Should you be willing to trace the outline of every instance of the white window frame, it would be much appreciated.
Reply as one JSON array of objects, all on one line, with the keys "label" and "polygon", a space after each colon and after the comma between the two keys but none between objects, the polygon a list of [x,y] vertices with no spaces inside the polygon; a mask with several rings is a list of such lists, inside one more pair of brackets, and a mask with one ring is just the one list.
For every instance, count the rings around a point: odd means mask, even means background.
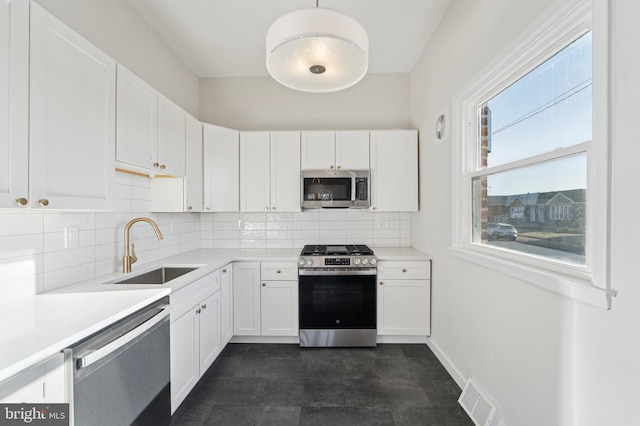
[{"label": "white window frame", "polygon": [[[607,0],[573,0],[554,7],[535,22],[501,54],[454,96],[452,112],[453,132],[453,203],[454,218],[452,251],[455,256],[586,303],[607,309],[611,308],[611,297],[616,295],[610,288],[610,205],[608,197],[610,183],[609,134],[609,86],[609,17]],[[562,149],[567,156],[582,152],[587,153],[587,209],[585,266],[577,266],[472,242],[472,179],[478,167],[478,107],[561,50],[591,28],[593,43],[593,141]],[[542,153],[537,160],[546,158]]]}]

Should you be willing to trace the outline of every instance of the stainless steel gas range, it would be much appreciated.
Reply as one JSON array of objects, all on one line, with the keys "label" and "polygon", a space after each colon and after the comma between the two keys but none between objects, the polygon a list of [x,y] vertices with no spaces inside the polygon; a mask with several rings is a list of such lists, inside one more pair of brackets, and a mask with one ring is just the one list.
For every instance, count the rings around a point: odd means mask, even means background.
[{"label": "stainless steel gas range", "polygon": [[299,309],[300,347],[376,347],[376,324],[377,307],[376,300],[376,286],[377,260],[372,250],[365,245],[307,245],[302,250],[298,264],[299,286]]}]

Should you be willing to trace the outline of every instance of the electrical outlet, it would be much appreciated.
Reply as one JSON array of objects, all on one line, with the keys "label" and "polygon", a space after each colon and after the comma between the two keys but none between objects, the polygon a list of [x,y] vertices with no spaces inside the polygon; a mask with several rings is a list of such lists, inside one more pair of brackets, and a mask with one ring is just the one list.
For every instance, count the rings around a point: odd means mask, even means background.
[{"label": "electrical outlet", "polygon": [[79,241],[79,231],[78,227],[67,227],[64,229],[65,237],[65,248],[73,248],[78,247]]}]

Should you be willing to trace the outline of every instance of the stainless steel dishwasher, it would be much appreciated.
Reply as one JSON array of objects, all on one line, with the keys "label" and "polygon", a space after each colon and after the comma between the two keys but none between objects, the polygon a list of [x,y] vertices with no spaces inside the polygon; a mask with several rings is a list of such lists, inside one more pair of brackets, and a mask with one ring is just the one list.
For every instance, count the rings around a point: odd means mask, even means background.
[{"label": "stainless steel dishwasher", "polygon": [[70,388],[70,408],[71,426],[166,425],[170,424],[170,343],[168,298],[163,298],[65,350],[65,360]]}]

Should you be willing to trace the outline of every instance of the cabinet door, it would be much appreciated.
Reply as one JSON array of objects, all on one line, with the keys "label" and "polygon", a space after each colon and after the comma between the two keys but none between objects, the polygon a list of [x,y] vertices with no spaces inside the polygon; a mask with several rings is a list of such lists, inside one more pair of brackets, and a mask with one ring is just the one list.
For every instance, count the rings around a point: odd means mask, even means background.
[{"label": "cabinet door", "polygon": [[225,212],[238,212],[240,207],[240,167],[239,132],[231,129],[205,124],[204,131],[204,211]]},{"label": "cabinet door", "polygon": [[61,352],[41,363],[25,370],[0,385],[0,402],[5,403],[63,403],[67,401],[65,394],[65,375],[64,356]]},{"label": "cabinet door", "polygon": [[336,168],[346,170],[369,170],[369,131],[341,131],[336,133]]},{"label": "cabinet door", "polygon": [[221,306],[220,310],[221,314],[221,318],[220,322],[221,326],[221,340],[223,349],[233,336],[233,284],[232,263],[221,268],[221,279],[220,302]]},{"label": "cabinet door", "polygon": [[24,0],[0,1],[0,208],[13,207],[26,207],[28,202],[28,141],[29,87],[29,0]]},{"label": "cabinet door", "polygon": [[270,192],[271,197],[270,204],[270,210],[277,212],[299,212],[301,208],[300,205],[301,187],[300,180],[300,132],[272,132],[270,150],[271,154],[270,175],[270,181],[271,185]]},{"label": "cabinet door", "polygon": [[198,381],[200,376],[199,371],[199,351],[198,346],[199,332],[198,315],[196,311],[199,307],[195,306],[176,320],[170,324],[170,351],[171,373],[171,409],[173,413],[178,407]]},{"label": "cabinet door", "polygon": [[233,264],[233,280],[234,324],[234,335],[243,336],[258,336],[261,334],[260,313],[260,263],[250,262],[238,262]]},{"label": "cabinet door", "polygon": [[157,112],[158,123],[157,136],[157,167],[161,172],[170,174],[176,176],[184,176],[185,172],[185,125],[186,113],[178,106],[162,95],[158,95]]},{"label": "cabinet door", "polygon": [[261,334],[264,336],[298,336],[299,332],[298,319],[298,285],[297,281],[263,281],[261,291]]},{"label": "cabinet door", "polygon": [[243,212],[265,212],[270,210],[270,136],[268,132],[240,132],[240,210]]},{"label": "cabinet door", "polygon": [[204,374],[220,353],[222,349],[220,332],[220,322],[221,306],[220,291],[217,291],[205,299],[201,304],[199,310],[199,339],[200,343],[199,348],[199,367],[200,375]]},{"label": "cabinet door", "polygon": [[335,168],[335,132],[331,131],[307,131],[302,132],[301,161],[301,166],[302,170],[327,170]]},{"label": "cabinet door", "polygon": [[430,329],[430,280],[414,280],[378,279],[378,335],[417,335],[424,336],[429,335]]},{"label": "cabinet door", "polygon": [[186,157],[185,178],[184,182],[185,188],[185,210],[189,212],[200,212],[203,208],[203,127],[202,123],[187,114],[186,119],[185,139],[186,149]]},{"label": "cabinet door", "polygon": [[157,92],[152,87],[118,64],[117,75],[117,135],[116,160],[122,162],[150,169],[156,161],[157,121]]},{"label": "cabinet door", "polygon": [[116,68],[115,61],[41,8],[35,3],[31,4],[30,91],[30,169],[31,205],[53,208],[111,209],[114,173]]},{"label": "cabinet door", "polygon": [[372,200],[371,209],[377,211],[412,212],[418,211],[418,148],[417,131],[413,130],[371,131],[371,188]]}]

